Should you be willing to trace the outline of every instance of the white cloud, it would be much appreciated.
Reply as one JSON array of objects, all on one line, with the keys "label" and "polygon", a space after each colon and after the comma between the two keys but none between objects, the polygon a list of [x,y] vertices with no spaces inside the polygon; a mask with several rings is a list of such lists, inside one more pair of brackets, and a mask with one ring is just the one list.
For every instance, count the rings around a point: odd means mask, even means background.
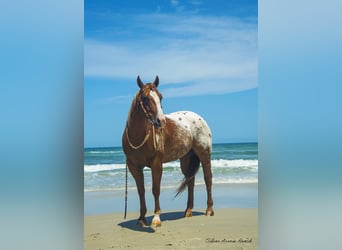
[{"label": "white cloud", "polygon": [[180,5],[178,0],[171,0],[171,5],[179,12],[181,12],[186,8],[182,5]]},{"label": "white cloud", "polygon": [[178,0],[171,0],[171,4],[174,6],[178,6],[179,2]]},{"label": "white cloud", "polygon": [[237,19],[220,17],[178,16],[156,14],[148,16],[129,17],[127,21],[131,23],[135,33],[141,24],[148,32],[132,34],[129,39],[118,39],[111,42],[102,42],[90,37],[85,39],[85,64],[84,68],[85,76],[134,79],[137,75],[141,75],[143,81],[152,81],[158,74],[162,85],[166,85],[163,94],[167,96],[193,95],[225,93],[245,90],[257,87],[257,27],[256,22],[250,22]]},{"label": "white cloud", "polygon": [[131,95],[127,95],[123,96],[115,96],[107,98],[101,99],[98,103],[102,104],[113,103],[124,103],[133,98]]}]

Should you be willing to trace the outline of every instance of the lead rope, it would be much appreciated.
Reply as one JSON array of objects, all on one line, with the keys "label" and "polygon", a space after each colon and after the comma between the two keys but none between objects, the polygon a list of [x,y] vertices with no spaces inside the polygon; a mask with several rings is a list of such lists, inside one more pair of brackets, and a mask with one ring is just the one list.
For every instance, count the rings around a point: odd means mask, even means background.
[{"label": "lead rope", "polygon": [[125,184],[125,208],[124,219],[126,219],[127,212],[127,208],[128,192],[128,167],[126,162],[126,169]]},{"label": "lead rope", "polygon": [[126,134],[128,142],[131,148],[136,149],[138,149],[142,147],[146,142],[149,138],[150,134],[150,131],[147,133],[144,139],[140,145],[136,146],[132,144],[129,138],[128,132],[128,128],[126,125]]},{"label": "lead rope", "polygon": [[154,149],[156,149],[156,142],[155,129],[153,124],[152,126],[153,132],[152,130],[153,134],[153,141]]}]

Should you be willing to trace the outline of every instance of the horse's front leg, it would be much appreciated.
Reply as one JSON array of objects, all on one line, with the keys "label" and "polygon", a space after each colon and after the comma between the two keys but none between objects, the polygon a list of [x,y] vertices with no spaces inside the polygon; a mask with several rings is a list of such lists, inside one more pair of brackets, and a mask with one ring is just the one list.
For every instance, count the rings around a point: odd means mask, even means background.
[{"label": "horse's front leg", "polygon": [[160,161],[155,161],[153,165],[151,166],[152,174],[152,182],[153,180],[152,190],[154,197],[155,203],[154,218],[153,218],[151,226],[153,227],[157,227],[161,226],[160,213],[159,194],[160,196],[160,187],[162,175],[162,162]]},{"label": "horse's front leg", "polygon": [[140,203],[140,217],[138,218],[138,222],[137,224],[142,227],[146,227],[147,225],[145,217],[147,209],[146,208],[145,196],[144,179],[143,168],[132,166],[128,164],[128,167],[131,173],[135,180],[138,191]]}]

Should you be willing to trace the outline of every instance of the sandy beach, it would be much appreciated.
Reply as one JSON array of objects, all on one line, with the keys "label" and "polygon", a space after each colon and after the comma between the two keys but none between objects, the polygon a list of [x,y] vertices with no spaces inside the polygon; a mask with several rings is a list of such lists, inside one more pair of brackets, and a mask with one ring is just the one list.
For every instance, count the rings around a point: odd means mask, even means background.
[{"label": "sandy beach", "polygon": [[[210,217],[204,215],[207,202],[207,194],[202,171],[198,171],[194,192],[194,202],[193,217],[189,218],[183,217],[187,202],[187,191],[174,198],[176,191],[183,176],[179,168],[179,162],[172,162],[164,165],[160,199],[162,226],[156,229],[148,227],[144,228],[136,226],[140,207],[138,194],[133,176],[128,175],[128,211],[127,220],[124,219],[125,198],[125,157],[121,147],[106,148],[90,148],[85,150],[84,218],[84,249],[89,250],[120,249],[208,249],[212,248],[225,249],[257,249],[258,243],[258,175],[257,144],[253,143],[244,144],[214,144],[213,149],[212,159],[213,182],[212,191],[215,215]],[[151,172],[147,167],[144,171],[145,179],[145,194],[147,210],[146,218],[149,226],[153,218],[154,202],[152,191],[152,181]]]},{"label": "sandy beach", "polygon": [[[89,250],[120,249],[124,248],[135,249],[205,249],[209,248],[232,249],[257,249],[258,243],[257,235],[258,215],[257,208],[230,208],[226,209],[217,209],[214,216],[208,217],[204,215],[204,211],[194,210],[192,218],[183,218],[183,211],[166,211],[161,214],[162,226],[155,229],[149,227],[143,228],[136,226],[136,220],[138,217],[138,212],[129,212],[125,221],[122,213],[117,213],[101,215],[91,215],[85,216],[84,227],[84,249]],[[152,219],[152,214],[147,214],[147,222],[150,223]]]},{"label": "sandy beach", "polygon": [[[195,187],[195,206],[193,210],[193,217],[184,219],[183,215],[186,204],[187,195],[183,194],[173,200],[175,189],[162,189],[161,196],[162,212],[161,216],[162,226],[155,230],[149,227],[141,228],[136,225],[139,214],[139,206],[137,190],[129,190],[128,197],[128,213],[125,221],[124,217],[124,198],[121,192],[85,192],[84,239],[84,249],[91,250],[120,249],[124,248],[135,249],[206,249],[212,247],[222,249],[257,249],[258,243],[258,233],[257,184],[226,184],[213,186],[214,211],[216,215],[209,217],[204,215],[206,203],[205,186],[201,185]],[[153,216],[153,198],[150,188],[146,188],[146,198],[148,211],[146,217],[149,226]]]}]

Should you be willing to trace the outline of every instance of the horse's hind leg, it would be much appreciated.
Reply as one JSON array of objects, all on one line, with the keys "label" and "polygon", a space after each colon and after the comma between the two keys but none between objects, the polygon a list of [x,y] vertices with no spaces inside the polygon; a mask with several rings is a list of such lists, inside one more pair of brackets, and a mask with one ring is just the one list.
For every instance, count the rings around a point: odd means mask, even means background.
[{"label": "horse's hind leg", "polygon": [[211,166],[210,153],[206,152],[203,152],[203,153],[199,155],[201,163],[202,163],[203,170],[205,183],[206,184],[207,194],[207,204],[206,215],[209,216],[213,216],[214,214],[213,208],[212,189],[212,175]]},{"label": "horse's hind leg", "polygon": [[195,174],[191,172],[196,172],[199,167],[199,162],[200,164],[199,158],[195,155],[193,151],[190,151],[189,153],[180,159],[181,170],[185,177],[190,176],[188,175],[193,175],[193,177],[187,182],[188,192],[188,197],[187,206],[186,210],[184,214],[184,217],[190,217],[192,216],[192,212],[194,201],[194,192]]}]

